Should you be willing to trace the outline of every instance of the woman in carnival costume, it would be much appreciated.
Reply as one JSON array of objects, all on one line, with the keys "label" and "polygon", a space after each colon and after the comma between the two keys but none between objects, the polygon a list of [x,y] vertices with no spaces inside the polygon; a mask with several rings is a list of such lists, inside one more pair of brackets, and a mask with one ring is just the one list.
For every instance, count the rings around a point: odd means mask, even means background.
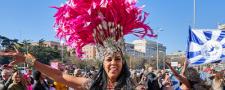
[{"label": "woman in carnival costume", "polygon": [[76,77],[69,75],[65,74],[58,70],[54,69],[47,65],[41,63],[36,60],[31,54],[27,54],[23,55],[18,52],[0,52],[0,55],[5,56],[13,56],[16,60],[10,63],[12,64],[16,64],[24,61],[34,67],[39,71],[45,74],[57,82],[61,82],[67,85],[76,89],[104,90],[108,89],[115,90],[129,90],[136,89],[130,79],[130,72],[127,64],[124,57],[125,43],[123,37],[128,34],[132,34],[142,39],[145,36],[151,37],[155,37],[155,36],[151,28],[146,24],[144,22],[148,14],[145,11],[143,14],[142,8],[136,6],[136,0],[70,0],[60,7],[55,7],[58,11],[55,15],[56,20],[55,25],[57,32],[57,36],[61,39],[65,40],[67,45],[72,47],[76,49],[76,55],[80,58],[82,58],[82,47],[88,44],[92,44],[96,46],[98,52],[97,58],[103,62],[97,75],[93,80],[91,79],[80,77]]}]

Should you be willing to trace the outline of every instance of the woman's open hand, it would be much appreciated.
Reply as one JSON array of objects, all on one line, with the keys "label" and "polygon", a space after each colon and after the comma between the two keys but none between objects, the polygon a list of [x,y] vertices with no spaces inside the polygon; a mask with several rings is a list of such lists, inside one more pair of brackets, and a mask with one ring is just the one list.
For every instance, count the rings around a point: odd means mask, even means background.
[{"label": "woman's open hand", "polygon": [[11,66],[25,61],[25,56],[17,50],[15,51],[4,52],[0,51],[0,56],[12,57],[14,60],[15,61],[10,62],[9,66]]}]

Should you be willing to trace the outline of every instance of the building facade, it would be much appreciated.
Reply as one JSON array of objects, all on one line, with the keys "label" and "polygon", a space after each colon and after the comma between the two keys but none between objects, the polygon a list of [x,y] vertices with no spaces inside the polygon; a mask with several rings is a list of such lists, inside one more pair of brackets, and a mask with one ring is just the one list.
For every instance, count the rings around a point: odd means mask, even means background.
[{"label": "building facade", "polygon": [[157,50],[158,52],[159,57],[164,57],[166,54],[166,47],[162,45],[164,44],[162,44],[157,42],[144,39],[142,40],[134,40],[133,42],[134,46],[134,50],[141,52],[145,54],[144,57],[147,58],[151,58],[157,56]]},{"label": "building facade", "polygon": [[219,30],[225,30],[225,24],[219,24],[218,27]]},{"label": "building facade", "polygon": [[126,43],[125,44],[125,52],[127,55],[137,57],[144,58],[145,54],[145,53],[138,51],[134,49],[134,44]]},{"label": "building facade", "polygon": [[177,62],[181,63],[184,62],[180,60],[182,59],[180,58],[185,57],[185,52],[183,51],[176,51],[174,52],[173,52],[167,55],[167,57],[169,60],[169,62]]},{"label": "building facade", "polygon": [[93,45],[89,44],[89,45],[84,46],[82,49],[84,53],[83,58],[86,59],[95,59],[96,55],[96,47]]},{"label": "building facade", "polygon": [[[56,49],[61,50],[61,54],[64,53],[65,53],[69,56],[74,56],[75,54],[75,50],[74,49],[67,46],[63,44],[60,44],[60,42],[52,41],[44,41],[43,44],[45,47],[51,47]],[[40,43],[38,42],[34,42],[30,44],[34,45],[38,45]]]},{"label": "building facade", "polygon": [[[125,43],[125,51],[127,55],[137,58],[143,58],[145,59],[156,58],[157,52],[157,44],[158,46],[158,51],[159,57],[165,56],[166,54],[166,47],[161,44],[153,41],[149,41],[144,39],[142,40],[134,40],[133,43]],[[90,44],[85,46],[82,49],[84,53],[83,55],[83,59],[96,59],[97,51],[96,47],[93,45]],[[59,42],[51,41],[46,41],[45,40],[44,45],[47,46],[55,48],[59,48],[57,49],[61,50],[63,46],[63,50],[69,53],[67,54],[70,56],[75,55],[74,49],[60,44]],[[34,45],[38,45],[38,42],[35,42],[31,44]]]},{"label": "building facade", "polygon": [[[63,46],[59,44],[61,43],[54,41],[45,41],[43,42],[44,46],[48,47],[57,48],[59,49]],[[32,45],[38,45],[40,43],[38,42],[33,42]]]}]

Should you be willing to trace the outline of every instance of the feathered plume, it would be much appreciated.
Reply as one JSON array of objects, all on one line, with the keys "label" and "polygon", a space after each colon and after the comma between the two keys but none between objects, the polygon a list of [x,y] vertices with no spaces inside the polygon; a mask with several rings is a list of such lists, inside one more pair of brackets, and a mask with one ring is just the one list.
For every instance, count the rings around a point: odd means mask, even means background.
[{"label": "feathered plume", "polygon": [[67,45],[68,45],[76,49],[76,53],[78,57],[81,57],[83,53],[81,48],[88,44],[99,44],[103,46],[104,46],[104,41],[110,39],[108,38],[112,38],[116,41],[128,34],[132,34],[138,37],[143,38],[144,36],[155,37],[155,36],[152,30],[148,25],[144,23],[148,14],[148,13],[142,11],[142,8],[135,6],[136,2],[136,0],[68,0],[65,4],[60,7],[53,7],[57,9],[59,9],[58,10],[54,17],[55,17],[55,26],[57,30],[57,36],[61,39],[65,39]]}]

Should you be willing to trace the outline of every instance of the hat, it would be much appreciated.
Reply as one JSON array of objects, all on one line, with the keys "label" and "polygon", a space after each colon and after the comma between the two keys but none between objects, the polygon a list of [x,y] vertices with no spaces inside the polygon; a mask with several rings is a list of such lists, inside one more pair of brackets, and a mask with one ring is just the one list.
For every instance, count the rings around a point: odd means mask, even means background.
[{"label": "hat", "polygon": [[55,17],[55,26],[57,34],[56,36],[61,39],[65,40],[66,44],[71,47],[76,49],[76,54],[78,57],[82,57],[82,49],[85,45],[90,44],[96,45],[98,52],[99,56],[103,55],[106,50],[111,52],[119,50],[122,51],[124,50],[124,41],[123,37],[128,34],[132,34],[138,37],[142,38],[145,36],[156,37],[152,30],[148,25],[144,23],[148,14],[148,13],[142,11],[142,7],[136,7],[136,0],[68,0],[66,3],[59,7],[53,7],[58,10],[54,17]]}]

